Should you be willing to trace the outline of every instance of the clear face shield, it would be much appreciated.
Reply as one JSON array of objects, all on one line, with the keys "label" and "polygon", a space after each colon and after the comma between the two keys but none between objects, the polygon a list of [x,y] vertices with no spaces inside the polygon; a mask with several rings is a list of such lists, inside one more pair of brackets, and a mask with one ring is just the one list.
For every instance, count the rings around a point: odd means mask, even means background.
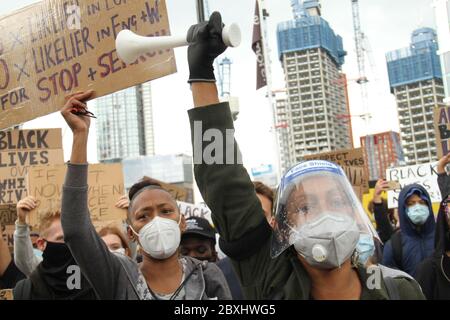
[{"label": "clear face shield", "polygon": [[276,220],[270,255],[275,258],[292,245],[301,256],[305,257],[308,262],[313,265],[322,265],[329,268],[338,267],[349,258],[354,251],[359,238],[363,234],[378,238],[377,233],[363,209],[344,172],[339,166],[327,161],[307,161],[299,164],[288,171],[282,179],[278,191],[274,207]]}]

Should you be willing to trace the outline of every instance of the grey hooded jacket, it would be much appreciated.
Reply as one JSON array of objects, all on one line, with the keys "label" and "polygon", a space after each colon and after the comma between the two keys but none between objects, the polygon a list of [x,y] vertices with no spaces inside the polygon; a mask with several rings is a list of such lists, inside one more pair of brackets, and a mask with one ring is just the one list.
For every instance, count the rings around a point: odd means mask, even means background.
[{"label": "grey hooded jacket", "polygon": [[[139,276],[138,264],[124,255],[111,253],[96,231],[91,221],[88,208],[88,187],[87,183],[88,165],[82,165],[68,164],[68,168],[65,183],[63,188],[61,218],[65,241],[83,274],[92,286],[98,299],[113,300],[140,300],[136,287]],[[185,286],[186,300],[194,300],[217,299],[222,300],[231,299],[231,294],[223,274],[215,264],[200,261],[186,256],[187,263],[185,271],[187,275],[196,269]]]}]

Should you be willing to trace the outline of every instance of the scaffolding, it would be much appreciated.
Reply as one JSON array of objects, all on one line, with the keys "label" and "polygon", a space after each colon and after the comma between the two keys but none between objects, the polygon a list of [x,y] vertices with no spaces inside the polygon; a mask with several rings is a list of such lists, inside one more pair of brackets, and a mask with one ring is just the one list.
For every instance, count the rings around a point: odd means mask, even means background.
[{"label": "scaffolding", "polygon": [[227,57],[226,57],[219,62],[219,78],[220,94],[222,98],[229,98],[231,95],[231,69],[232,61]]},{"label": "scaffolding", "polygon": [[412,41],[410,47],[393,51],[386,54],[391,91],[393,92],[393,88],[411,83],[438,78],[442,79],[442,74],[440,60],[437,53],[438,49],[438,45],[436,39],[436,32],[430,28],[422,28],[413,32]]},{"label": "scaffolding", "polygon": [[319,16],[306,16],[300,20],[288,21],[279,24],[277,30],[277,37],[280,61],[284,53],[292,52],[316,48],[324,48],[330,55],[336,64],[340,66],[344,65],[344,58],[347,53],[344,49],[342,37],[336,35],[326,20]]}]

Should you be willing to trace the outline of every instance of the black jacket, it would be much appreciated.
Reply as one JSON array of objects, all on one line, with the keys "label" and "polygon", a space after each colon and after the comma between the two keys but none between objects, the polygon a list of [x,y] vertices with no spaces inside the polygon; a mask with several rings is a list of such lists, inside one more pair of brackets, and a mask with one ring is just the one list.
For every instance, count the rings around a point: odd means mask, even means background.
[{"label": "black jacket", "polygon": [[374,203],[374,215],[377,226],[377,231],[381,241],[385,243],[390,240],[391,236],[394,234],[395,230],[393,226],[391,224],[389,220],[388,213],[388,208],[387,203],[388,202],[384,201],[380,204]]},{"label": "black jacket", "polygon": [[233,268],[230,258],[226,257],[217,262],[217,266],[222,270],[231,292],[233,300],[244,300],[241,285],[237,276]]},{"label": "black jacket", "polygon": [[81,279],[81,290],[76,289],[72,290],[67,289],[65,292],[57,292],[48,282],[45,276],[41,271],[40,265],[31,273],[30,277],[19,282],[13,290],[13,294],[14,300],[97,300],[94,292],[90,285],[82,275]]},{"label": "black jacket", "polygon": [[25,275],[18,269],[13,260],[11,262],[8,267],[4,273],[0,278],[0,289],[10,289],[14,288],[19,281],[25,279]]},{"label": "black jacket", "polygon": [[[433,255],[425,260],[418,268],[416,279],[420,284],[427,299],[434,300],[450,300],[450,258],[445,253],[450,251],[450,231],[445,216],[443,204],[441,204],[437,220],[435,238],[435,251]],[[443,199],[445,200],[448,196],[450,181],[447,176],[445,183],[442,185],[443,179],[441,179],[440,187]]]}]

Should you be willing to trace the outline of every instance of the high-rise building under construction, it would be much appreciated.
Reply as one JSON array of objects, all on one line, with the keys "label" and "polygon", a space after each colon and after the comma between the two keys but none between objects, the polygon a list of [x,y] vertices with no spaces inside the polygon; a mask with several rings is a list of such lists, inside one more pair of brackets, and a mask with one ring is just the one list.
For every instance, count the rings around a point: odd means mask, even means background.
[{"label": "high-rise building under construction", "polygon": [[412,33],[411,45],[409,47],[390,52],[386,55],[391,91],[395,96],[399,118],[401,139],[406,163],[411,165],[430,162],[437,159],[436,145],[433,119],[434,108],[443,105],[444,95],[441,66],[437,53],[438,47],[436,32],[430,28],[421,28]]},{"label": "high-rise building under construction", "polygon": [[[329,24],[321,15],[321,8],[318,0],[292,0],[295,20],[279,23],[277,33],[279,55],[285,75],[287,98],[287,104],[283,108],[284,117],[283,123],[289,127],[289,157],[284,162],[292,164],[302,160],[302,156],[328,151],[352,148],[351,120],[346,90],[346,81],[345,76],[341,71],[345,55],[342,38],[333,31]],[[279,145],[286,145],[285,141]],[[285,150],[280,151],[285,154]]]}]

